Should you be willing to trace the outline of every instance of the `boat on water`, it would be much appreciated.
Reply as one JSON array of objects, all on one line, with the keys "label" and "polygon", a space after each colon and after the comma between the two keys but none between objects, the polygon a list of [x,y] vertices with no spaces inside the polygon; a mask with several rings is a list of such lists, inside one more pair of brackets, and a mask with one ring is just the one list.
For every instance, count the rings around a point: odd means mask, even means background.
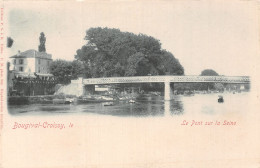
[{"label": "boat on water", "polygon": [[135,100],[131,99],[130,101],[129,99],[129,103],[135,103]]},{"label": "boat on water", "polygon": [[52,100],[53,104],[70,104],[74,102],[74,99],[72,98],[67,98],[63,99],[65,98],[62,99],[56,98]]},{"label": "boat on water", "polygon": [[185,94],[187,93],[183,94],[183,96],[187,97],[194,96],[196,94],[192,93]]},{"label": "boat on water", "polygon": [[80,103],[87,103],[91,102],[92,103],[107,102],[112,102],[117,100],[115,99],[110,95],[86,95],[88,96],[84,96],[80,98],[79,98],[77,102]]},{"label": "boat on water", "polygon": [[107,106],[113,106],[115,104],[112,102],[106,102],[102,105]]},{"label": "boat on water", "polygon": [[114,99],[112,97],[106,96],[101,96],[101,99],[107,101],[113,101]]},{"label": "boat on water", "polygon": [[66,98],[64,104],[70,104],[74,102],[74,99],[72,98]]},{"label": "boat on water", "polygon": [[150,92],[151,95],[160,96],[161,96],[161,93],[159,92]]},{"label": "boat on water", "polygon": [[183,97],[184,96],[194,96],[194,92],[190,91],[184,91]]},{"label": "boat on water", "polygon": [[224,101],[223,96],[219,95],[218,101],[219,103],[223,103]]}]

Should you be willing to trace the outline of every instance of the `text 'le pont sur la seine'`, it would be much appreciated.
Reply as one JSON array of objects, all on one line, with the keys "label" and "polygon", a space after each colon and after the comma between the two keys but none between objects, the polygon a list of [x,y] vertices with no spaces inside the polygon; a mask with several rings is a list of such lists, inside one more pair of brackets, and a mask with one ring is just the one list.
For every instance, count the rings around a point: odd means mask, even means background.
[{"label": "text 'le pont sur la seine'", "polygon": [[181,125],[186,126],[214,126],[212,125],[221,126],[233,126],[237,125],[237,122],[235,121],[231,121],[227,120],[219,121],[215,120],[217,121],[200,121],[194,120],[186,121],[188,120],[183,120],[183,123],[182,121]]}]

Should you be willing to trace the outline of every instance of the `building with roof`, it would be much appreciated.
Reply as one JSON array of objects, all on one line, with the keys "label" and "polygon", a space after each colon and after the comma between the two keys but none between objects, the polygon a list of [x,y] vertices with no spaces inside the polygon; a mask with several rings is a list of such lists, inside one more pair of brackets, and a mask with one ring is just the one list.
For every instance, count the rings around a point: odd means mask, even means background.
[{"label": "building with roof", "polygon": [[50,74],[50,66],[53,60],[52,59],[52,55],[45,52],[39,52],[35,50],[31,49],[23,52],[17,51],[19,52],[15,55],[10,57],[12,59],[11,62],[10,70],[14,71],[16,77],[20,77],[25,78],[25,77],[34,78],[37,76],[42,77],[50,77],[54,75]]}]

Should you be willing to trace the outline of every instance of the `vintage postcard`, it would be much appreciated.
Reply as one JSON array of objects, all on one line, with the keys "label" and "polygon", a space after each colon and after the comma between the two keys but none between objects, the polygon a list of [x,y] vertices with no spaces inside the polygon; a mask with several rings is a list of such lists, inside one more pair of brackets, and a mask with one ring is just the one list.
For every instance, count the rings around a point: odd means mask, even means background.
[{"label": "vintage postcard", "polygon": [[134,1],[130,0],[98,1],[2,1],[0,5],[0,105],[0,168],[172,168],[260,168],[260,113],[259,82],[260,78],[259,1],[255,0],[209,1],[196,1],[192,0],[182,1]]}]

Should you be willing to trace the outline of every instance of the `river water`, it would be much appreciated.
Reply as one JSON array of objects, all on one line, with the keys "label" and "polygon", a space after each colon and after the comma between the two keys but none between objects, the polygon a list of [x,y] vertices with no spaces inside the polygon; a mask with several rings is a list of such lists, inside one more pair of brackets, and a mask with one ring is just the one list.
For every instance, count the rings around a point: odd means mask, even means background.
[{"label": "river water", "polygon": [[220,93],[224,98],[224,103],[218,103],[218,93],[212,94],[196,94],[192,96],[174,95],[173,100],[169,101],[163,101],[162,98],[164,97],[155,96],[145,100],[139,100],[134,103],[130,103],[126,101],[117,102],[112,106],[104,106],[104,103],[70,104],[66,105],[62,104],[42,104],[20,105],[12,105],[8,106],[9,113],[13,115],[62,115],[71,114],[78,113],[76,114],[95,115],[108,115],[118,117],[158,117],[171,116],[171,117],[189,114],[210,115],[214,115],[224,113],[244,113],[247,109],[249,99],[249,92],[235,93]]}]

